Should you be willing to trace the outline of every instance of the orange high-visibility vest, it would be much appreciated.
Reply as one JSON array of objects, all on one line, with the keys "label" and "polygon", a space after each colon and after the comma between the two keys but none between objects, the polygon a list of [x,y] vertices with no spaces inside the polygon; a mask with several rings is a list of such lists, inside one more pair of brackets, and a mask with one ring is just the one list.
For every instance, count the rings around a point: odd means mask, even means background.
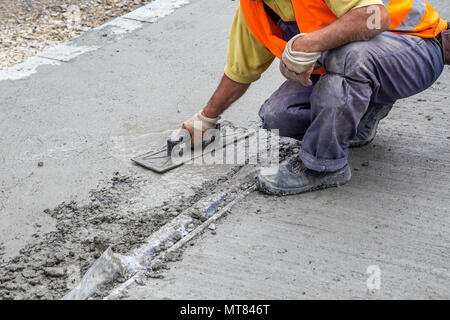
[{"label": "orange high-visibility vest", "polygon": [[[412,34],[424,38],[434,38],[449,27],[447,22],[440,18],[436,10],[424,0],[383,0],[391,19],[391,23],[390,30],[396,32],[407,34]],[[263,0],[240,0],[240,5],[247,23],[251,31],[256,38],[277,57],[280,59],[287,42],[283,40],[281,32],[278,26],[269,18],[264,9]],[[324,0],[291,0],[299,30],[303,33],[310,33],[318,30],[332,23],[338,19],[329,8]]]}]

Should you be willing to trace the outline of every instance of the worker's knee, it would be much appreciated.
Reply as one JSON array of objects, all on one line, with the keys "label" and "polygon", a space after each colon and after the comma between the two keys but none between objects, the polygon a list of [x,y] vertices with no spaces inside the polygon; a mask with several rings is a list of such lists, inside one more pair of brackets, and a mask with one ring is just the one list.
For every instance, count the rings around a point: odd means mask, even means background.
[{"label": "worker's knee", "polygon": [[259,114],[262,120],[262,128],[269,130],[276,130],[280,136],[289,137],[296,139],[301,139],[310,124],[311,115],[309,104],[305,105],[289,105],[281,103],[273,103],[278,100],[269,100],[261,107]]},{"label": "worker's knee", "polygon": [[[259,114],[263,121],[267,123],[270,127],[277,126],[282,118],[288,117],[293,106],[309,105],[310,97],[314,87],[305,87],[299,82],[288,80],[283,83],[278,90],[275,91],[265,102],[260,109]],[[315,75],[311,78],[314,84],[319,80],[319,76]]]},{"label": "worker's knee", "polygon": [[270,130],[279,129],[282,125],[282,121],[283,115],[285,111],[279,101],[272,99],[268,99],[261,107],[259,111],[259,115],[262,121],[262,128]]},{"label": "worker's knee", "polygon": [[[258,114],[262,120],[262,127],[266,129],[274,130],[278,129],[281,136],[286,136],[296,138],[302,136],[310,122],[310,96],[314,87],[306,87],[297,82],[288,80],[282,84],[280,88],[272,94],[270,98],[263,104]],[[312,76],[313,84],[317,83],[319,76]]]}]

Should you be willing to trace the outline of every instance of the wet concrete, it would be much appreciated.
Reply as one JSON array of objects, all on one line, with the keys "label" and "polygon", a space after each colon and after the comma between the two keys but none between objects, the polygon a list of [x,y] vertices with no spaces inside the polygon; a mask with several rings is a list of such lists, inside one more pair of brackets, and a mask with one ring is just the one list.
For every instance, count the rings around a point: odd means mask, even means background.
[{"label": "wet concrete", "polygon": [[[157,147],[172,129],[201,108],[217,84],[225,63],[228,32],[237,3],[233,1],[195,0],[170,16],[148,25],[116,42],[57,66],[41,66],[37,73],[26,79],[0,82],[0,255],[4,263],[0,277],[2,298],[58,298],[71,288],[106,246],[111,245],[119,252],[126,253],[180,210],[208,192],[213,184],[227,179],[231,167],[182,167],[160,177],[131,164],[129,157]],[[449,73],[448,68],[439,83],[421,95],[399,102],[389,118],[384,121],[374,144],[352,152],[353,179],[350,184],[339,189],[280,199],[254,194],[233,211],[229,218],[217,224],[216,235],[207,235],[183,253],[183,260],[170,264],[171,270],[162,272],[163,280],[150,278],[128,291],[131,298],[182,298],[335,297],[448,297],[449,234],[448,193],[450,140],[445,132],[449,117],[447,110]],[[282,81],[275,63],[261,81],[252,86],[244,98],[225,114],[224,118],[241,127],[256,125],[258,107]],[[367,265],[378,264],[383,272],[382,292],[368,293],[365,286]],[[450,16],[442,1],[430,1]]]}]

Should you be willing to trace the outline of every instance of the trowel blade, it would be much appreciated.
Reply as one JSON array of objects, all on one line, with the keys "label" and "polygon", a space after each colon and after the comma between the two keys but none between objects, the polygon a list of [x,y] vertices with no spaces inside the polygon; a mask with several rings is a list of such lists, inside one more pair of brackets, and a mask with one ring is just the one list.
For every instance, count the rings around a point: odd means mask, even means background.
[{"label": "trowel blade", "polygon": [[164,173],[170,170],[179,167],[184,163],[173,163],[171,157],[167,154],[167,150],[164,149],[158,152],[151,152],[140,155],[130,159],[137,164],[143,167],[158,173]]},{"label": "trowel blade", "polygon": [[[137,156],[131,159],[135,163],[143,167],[158,173],[164,173],[180,166],[187,162],[188,162],[199,156],[203,156],[203,151],[198,154],[193,153],[192,156],[180,161],[180,159],[176,162],[172,162],[172,158],[167,151],[167,147],[162,147],[160,151],[150,152]],[[248,137],[254,133],[237,134],[227,135],[226,136],[226,132],[220,132],[220,139],[212,139],[208,144],[204,144],[203,148],[210,144],[213,144],[214,148],[210,148],[210,152],[223,148],[230,144],[238,141]],[[226,139],[224,140],[224,136]]]}]

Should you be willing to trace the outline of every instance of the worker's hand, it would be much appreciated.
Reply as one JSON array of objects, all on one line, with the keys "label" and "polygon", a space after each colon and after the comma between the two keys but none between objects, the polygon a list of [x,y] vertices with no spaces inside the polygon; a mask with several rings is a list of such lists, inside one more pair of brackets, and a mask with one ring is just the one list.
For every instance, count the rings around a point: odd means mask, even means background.
[{"label": "worker's hand", "polygon": [[314,67],[317,61],[321,56],[322,52],[302,52],[293,50],[293,43],[300,37],[304,36],[304,34],[299,34],[291,39],[287,44],[282,56],[280,63],[280,71],[287,79],[296,81],[300,82],[305,86],[311,86],[312,84],[310,77],[314,69]]},{"label": "worker's hand", "polygon": [[[203,115],[201,110],[192,117],[184,122],[182,126],[182,129],[188,130],[191,136],[191,146],[196,147],[202,144],[203,136],[207,130],[216,128],[217,121],[221,118],[220,117],[214,118],[209,118]],[[201,137],[201,139],[196,139],[197,137]]]}]

